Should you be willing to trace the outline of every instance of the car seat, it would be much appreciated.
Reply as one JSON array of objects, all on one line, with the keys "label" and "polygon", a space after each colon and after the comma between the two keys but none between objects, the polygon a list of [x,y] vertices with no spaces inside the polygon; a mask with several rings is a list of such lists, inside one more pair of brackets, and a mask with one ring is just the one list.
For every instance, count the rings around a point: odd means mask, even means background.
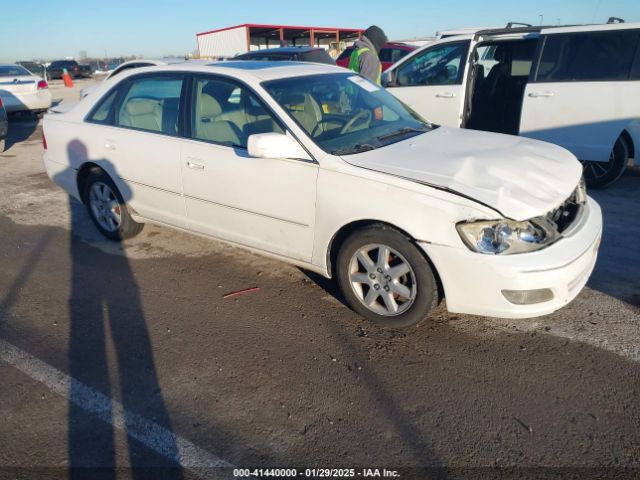
[{"label": "car seat", "polygon": [[196,138],[214,142],[238,146],[242,146],[242,135],[240,130],[233,122],[219,118],[222,113],[222,109],[218,101],[210,95],[204,93],[198,98],[197,105],[197,111],[194,129]]},{"label": "car seat", "polygon": [[141,129],[155,131],[161,131],[162,124],[161,119],[162,116],[160,102],[156,100],[145,98],[131,98],[125,104],[120,113],[119,120],[119,124],[123,126],[128,126]]},{"label": "car seat", "polygon": [[304,129],[308,134],[314,137],[324,132],[324,127],[322,121],[322,111],[318,103],[309,93],[286,92],[281,100],[281,102],[294,118]]}]

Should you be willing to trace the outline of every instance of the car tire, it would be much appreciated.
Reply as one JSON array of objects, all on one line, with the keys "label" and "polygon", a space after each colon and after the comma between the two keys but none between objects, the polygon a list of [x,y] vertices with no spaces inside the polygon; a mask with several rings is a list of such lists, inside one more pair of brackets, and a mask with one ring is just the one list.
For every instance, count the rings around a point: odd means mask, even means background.
[{"label": "car tire", "polygon": [[103,170],[94,169],[89,174],[84,184],[83,195],[84,202],[90,217],[97,229],[108,239],[115,241],[121,241],[135,236],[142,231],[144,224],[134,221],[122,196],[112,180]]},{"label": "car tire", "polygon": [[587,186],[591,188],[603,188],[615,182],[625,171],[629,160],[629,148],[623,137],[619,137],[614,145],[608,162],[599,162],[583,161],[584,171],[584,175]]},{"label": "car tire", "polygon": [[427,259],[412,241],[396,229],[383,224],[378,224],[358,230],[350,235],[340,247],[336,263],[337,279],[342,293],[349,305],[353,310],[374,323],[387,327],[402,328],[415,325],[426,319],[438,303],[438,288],[432,267]]}]

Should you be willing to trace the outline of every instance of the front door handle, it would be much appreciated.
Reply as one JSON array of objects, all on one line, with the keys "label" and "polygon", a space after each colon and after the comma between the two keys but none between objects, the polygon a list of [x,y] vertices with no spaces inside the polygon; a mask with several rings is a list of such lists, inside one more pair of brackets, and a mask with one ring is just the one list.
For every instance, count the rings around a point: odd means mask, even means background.
[{"label": "front door handle", "polygon": [[195,170],[203,170],[205,169],[205,165],[199,161],[198,161],[194,159],[189,159],[188,158],[187,163],[188,168]]},{"label": "front door handle", "polygon": [[453,93],[449,92],[445,92],[441,93],[437,93],[435,96],[438,98],[443,98],[447,99],[454,98],[457,96]]},{"label": "front door handle", "polygon": [[108,139],[109,140],[105,140],[104,145],[105,149],[111,150],[115,150],[116,148],[116,142]]},{"label": "front door handle", "polygon": [[548,91],[544,92],[531,92],[527,95],[531,98],[549,98],[555,96],[554,92],[551,92]]}]

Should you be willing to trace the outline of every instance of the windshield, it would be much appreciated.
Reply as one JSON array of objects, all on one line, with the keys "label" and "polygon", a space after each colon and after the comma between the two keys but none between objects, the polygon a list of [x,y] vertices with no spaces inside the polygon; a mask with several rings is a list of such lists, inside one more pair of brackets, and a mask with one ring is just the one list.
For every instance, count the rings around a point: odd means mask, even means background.
[{"label": "windshield", "polygon": [[268,92],[306,132],[321,149],[335,155],[347,155],[375,149],[431,130],[433,126],[383,89],[360,76],[350,73],[339,73],[290,78],[266,82],[263,85]]},{"label": "windshield", "polygon": [[0,77],[6,77],[23,76],[27,75],[29,76],[32,74],[28,70],[21,66],[15,65],[5,65],[0,67]]}]

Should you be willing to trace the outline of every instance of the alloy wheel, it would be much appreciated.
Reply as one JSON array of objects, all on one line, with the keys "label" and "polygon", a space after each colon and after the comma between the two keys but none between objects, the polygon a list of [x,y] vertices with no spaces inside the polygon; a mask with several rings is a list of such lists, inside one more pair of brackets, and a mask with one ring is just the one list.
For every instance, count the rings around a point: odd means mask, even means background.
[{"label": "alloy wheel", "polygon": [[100,226],[107,231],[111,232],[115,232],[120,228],[122,220],[121,207],[115,194],[107,184],[97,181],[91,185],[89,192],[89,204],[94,217]]},{"label": "alloy wheel", "polygon": [[368,244],[357,250],[351,258],[349,266],[349,276],[351,287],[359,301],[368,309],[380,315],[389,316],[400,315],[409,309],[415,300],[417,292],[416,278],[412,267],[401,254],[387,245],[379,244]]}]

